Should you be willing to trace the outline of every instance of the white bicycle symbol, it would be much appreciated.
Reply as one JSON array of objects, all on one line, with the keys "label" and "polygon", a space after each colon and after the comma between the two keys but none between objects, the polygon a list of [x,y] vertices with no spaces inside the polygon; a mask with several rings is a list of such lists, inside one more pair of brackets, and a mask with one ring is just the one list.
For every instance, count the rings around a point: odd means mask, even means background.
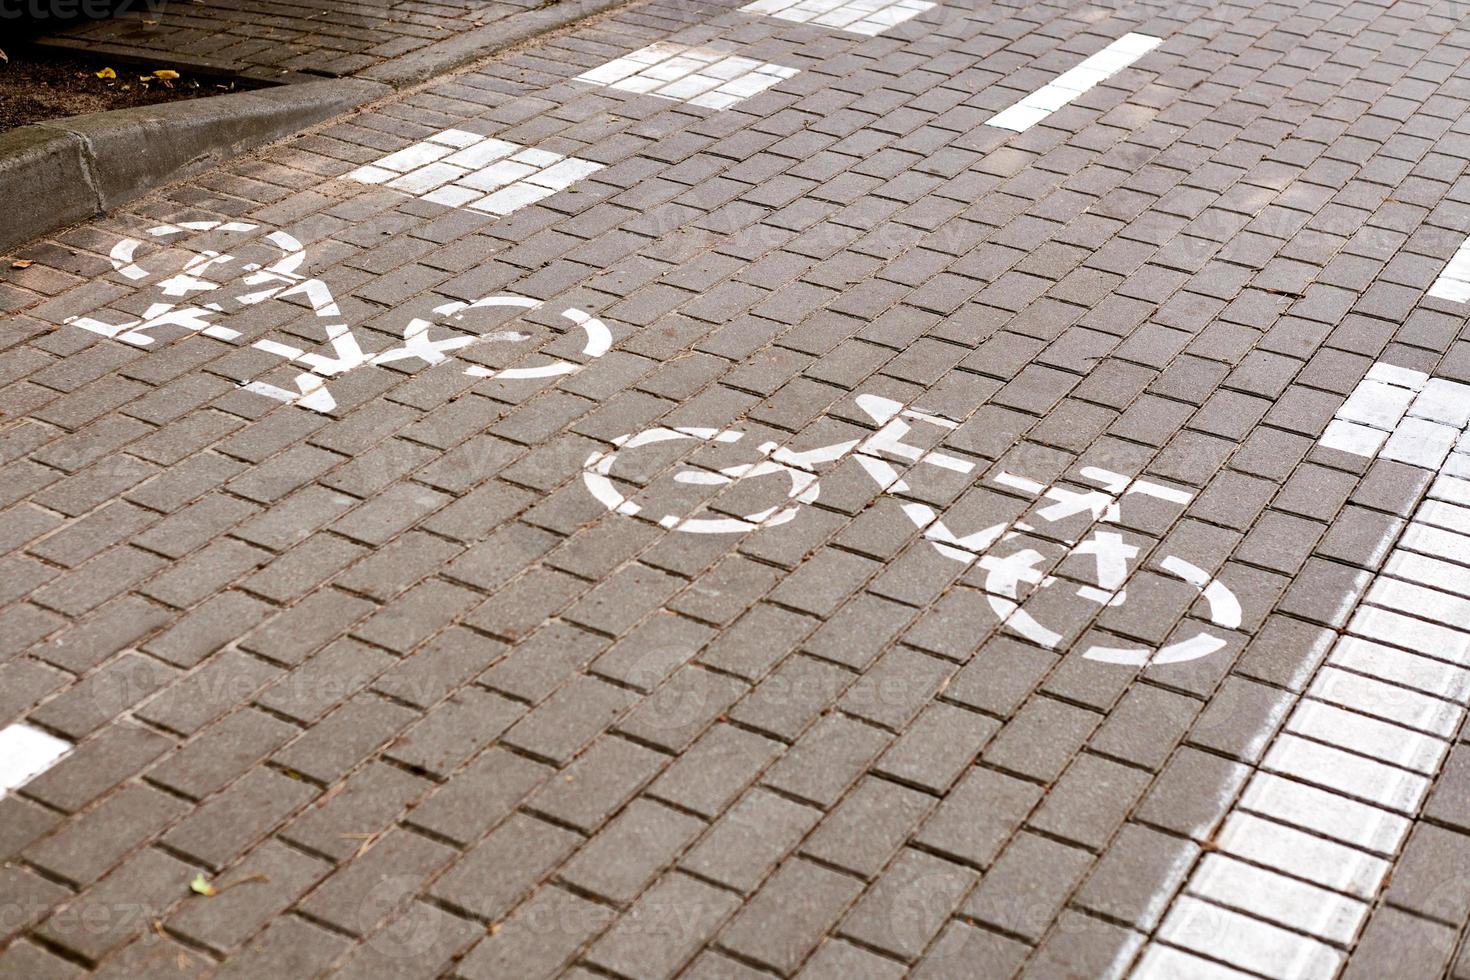
[{"label": "white bicycle symbol", "polygon": [[[231,342],[241,339],[242,333],[215,321],[226,314],[276,298],[302,297],[310,304],[332,349],[330,355],[267,339],[257,339],[249,345],[308,368],[295,377],[296,392],[256,380],[241,386],[258,394],[320,412],[329,412],[337,406],[323,380],[366,365],[381,365],[415,359],[429,367],[450,359],[450,354],[481,343],[529,341],[531,334],[507,330],[473,333],[455,332],[471,311],[505,307],[531,311],[543,305],[543,301],[515,295],[491,295],[471,301],[451,301],[433,308],[434,320],[412,317],[402,330],[402,345],[371,354],[364,352],[327,284],[300,271],[308,256],[300,240],[279,229],[262,235],[258,224],[233,221],[185,221],[147,229],[148,239],[130,238],[119,241],[109,253],[114,270],[133,282],[152,280],[162,299],[147,306],[142,316],[113,323],[86,316],[67,317],[66,323],[136,346],[151,347],[164,334],[200,334]],[[137,254],[146,243],[165,244],[187,233],[241,236],[246,253],[259,253],[257,259],[211,249],[195,251],[176,271],[148,269]],[[540,365],[494,369],[473,363],[463,368],[467,375],[504,380],[545,379],[582,371],[584,363],[551,357]],[[605,354],[611,347],[612,335],[602,321],[580,309],[567,308],[560,314],[585,332],[581,354],[589,361]]]},{"label": "white bicycle symbol", "polygon": [[[875,484],[877,493],[903,494],[911,488],[905,478],[925,466],[963,475],[975,470],[969,460],[907,442],[917,423],[952,431],[959,423],[876,395],[859,393],[855,402],[878,427],[871,435],[798,452],[771,440],[754,446],[754,458],[721,466],[747,435],[738,429],[689,426],[655,427],[614,439],[614,449],[590,455],[583,465],[583,481],[592,496],[611,511],[630,516],[641,515],[672,531],[703,534],[745,533],[786,524],[820,497],[819,472],[851,457]],[[1083,514],[1092,533],[1080,539],[1062,537],[1066,555],[1087,558],[1095,584],[1076,585],[1075,596],[1107,608],[1125,603],[1131,567],[1140,550],[1105,525],[1119,523],[1123,498],[1138,494],[1184,506],[1194,495],[1143,479],[1134,479],[1096,467],[1084,467],[1080,474],[1098,489],[1077,489],[1061,484],[1046,486],[1007,472],[996,475],[995,482],[1043,501],[1029,516],[1052,524]],[[1062,578],[1045,573],[1045,556],[1029,545],[1000,555],[1007,543],[1023,544],[1034,526],[1019,520],[998,523],[968,535],[957,535],[929,505],[904,499],[900,509],[941,555],[984,569],[986,600],[1005,627],[1045,648],[1057,649],[1064,637],[1035,619],[1024,603],[1030,594],[1067,584]],[[1205,629],[1159,648],[1091,646],[1082,654],[1088,659],[1130,665],[1182,663],[1204,657],[1224,647],[1226,640]],[[1243,611],[1230,589],[1191,562],[1170,554],[1157,562],[1157,568],[1191,586],[1207,602],[1209,623],[1224,629],[1238,629]],[[779,498],[776,504],[745,510],[736,499],[719,499],[725,513],[711,513],[706,498],[764,478],[767,499]],[[642,472],[633,457],[637,450],[673,458],[673,472],[659,477],[657,465],[645,490],[635,491],[622,477]],[[661,505],[652,513],[651,497],[683,495],[682,506]],[[678,465],[691,449],[706,451],[705,465]]]}]

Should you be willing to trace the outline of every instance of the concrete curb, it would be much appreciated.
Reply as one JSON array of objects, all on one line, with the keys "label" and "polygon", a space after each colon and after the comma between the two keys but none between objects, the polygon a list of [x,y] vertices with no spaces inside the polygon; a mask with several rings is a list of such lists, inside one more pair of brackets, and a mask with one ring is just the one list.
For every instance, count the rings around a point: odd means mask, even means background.
[{"label": "concrete curb", "polygon": [[[557,0],[377,65],[353,77],[302,82],[266,89],[161,105],[76,116],[20,128],[0,135],[0,195],[8,205],[0,214],[0,252],[34,239],[56,229],[98,215],[174,181],[214,167],[227,158],[291,134],[333,116],[433,78],[635,0]],[[97,47],[54,38],[56,47],[96,52]]]},{"label": "concrete curb", "polygon": [[511,15],[495,22],[364,70],[352,77],[380,82],[399,88],[411,86],[552,31],[562,29],[594,15],[628,4],[634,0],[557,0],[546,6]]},{"label": "concrete curb", "polygon": [[172,181],[209,169],[227,158],[392,93],[385,84],[358,79],[334,79],[160,105],[76,116],[20,128],[0,135],[0,188],[7,205],[0,213],[0,251],[33,239],[64,226],[105,212]]}]

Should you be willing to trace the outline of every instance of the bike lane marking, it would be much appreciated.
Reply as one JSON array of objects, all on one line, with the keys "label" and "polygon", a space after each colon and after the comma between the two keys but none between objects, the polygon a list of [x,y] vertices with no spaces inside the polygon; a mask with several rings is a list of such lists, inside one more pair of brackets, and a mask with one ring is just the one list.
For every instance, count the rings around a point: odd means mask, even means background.
[{"label": "bike lane marking", "polygon": [[[455,359],[450,354],[480,344],[530,340],[532,335],[512,330],[452,333],[454,327],[473,311],[495,308],[538,309],[545,301],[508,294],[486,296],[471,302],[450,300],[433,308],[433,321],[411,316],[402,331],[402,345],[373,353],[364,352],[350,324],[341,321],[341,311],[329,284],[298,271],[308,258],[304,246],[290,234],[276,229],[260,236],[282,256],[269,264],[242,263],[238,283],[252,291],[227,300],[203,301],[207,295],[232,281],[211,279],[209,273],[236,261],[236,256],[206,248],[188,260],[181,270],[153,284],[162,300],[150,303],[142,316],[112,323],[89,314],[69,316],[64,323],[137,347],[151,348],[164,336],[169,344],[198,333],[227,343],[242,342],[242,334],[210,319],[227,315],[225,303],[234,302],[233,312],[270,300],[302,295],[309,301],[332,352],[328,354],[262,337],[249,343],[250,347],[308,368],[294,377],[295,391],[258,379],[238,382],[241,389],[323,414],[338,407],[325,381],[362,367],[416,360],[426,369]],[[463,367],[464,375],[497,380],[545,380],[576,373],[612,349],[613,334],[599,318],[571,306],[560,312],[585,338],[580,352],[586,363],[544,355],[544,363],[502,368],[471,364]],[[152,274],[139,263],[138,249],[150,239],[158,243],[185,232],[250,234],[263,233],[263,226],[246,222],[188,221],[147,229],[147,238],[126,238],[114,245],[109,257],[114,269],[128,280],[143,281]],[[433,339],[431,331],[451,331],[451,336]]]},{"label": "bike lane marking", "polygon": [[737,56],[725,50],[661,41],[637,50],[575,77],[575,81],[637,94],[646,94],[708,108],[726,109],[798,74],[798,69]]},{"label": "bike lane marking", "polygon": [[[1002,627],[1050,651],[1058,648],[1066,638],[1034,619],[1027,605],[1049,587],[1061,584],[1082,599],[1108,609],[1126,600],[1131,562],[1140,552],[1112,527],[1121,523],[1123,500],[1133,494],[1151,497],[1182,508],[1194,500],[1192,493],[1143,479],[1134,479],[1096,467],[1082,467],[1080,484],[1063,480],[1048,486],[1002,470],[986,485],[1018,491],[1035,502],[1014,517],[962,536],[952,532],[933,506],[900,496],[899,509],[940,555],[985,571],[983,594]],[[680,442],[739,444],[746,434],[737,428],[685,426],[651,428],[612,439],[613,448],[592,453],[583,464],[582,480],[589,494],[611,512],[648,518],[667,530],[698,534],[741,534],[795,521],[802,506],[817,501],[825,474],[819,470],[849,457],[872,479],[876,494],[909,494],[909,480],[925,464],[968,478],[976,464],[929,447],[939,439],[920,437],[914,426],[924,424],[939,428],[939,435],[960,427],[958,422],[870,393],[855,393],[856,406],[877,427],[868,436],[797,452],[774,440],[752,447],[759,460],[720,468],[674,468],[672,482],[725,489],[741,480],[777,475],[786,486],[778,503],[761,509],[708,517],[666,512],[645,495],[653,488],[632,483],[626,496],[614,471],[623,453]],[[1121,665],[1172,664],[1203,658],[1225,647],[1228,641],[1205,630],[1158,648],[1092,645],[1081,651],[1083,658]],[[1242,614],[1240,603],[1227,586],[1193,563],[1173,555],[1139,565],[1182,581],[1207,602],[1209,624],[1227,631],[1239,628]],[[1060,545],[1068,557],[1092,558],[1096,584],[1082,584],[1051,574],[1052,561],[1032,546]],[[1076,516],[1088,518],[1080,533],[1031,537],[1037,521],[1051,526]],[[706,497],[695,504],[696,510],[727,513]]]},{"label": "bike lane marking", "polygon": [[56,764],[73,747],[70,743],[24,723],[16,723],[0,729],[0,796],[17,789]]},{"label": "bike lane marking", "polygon": [[806,23],[869,36],[876,36],[936,6],[927,0],[756,0],[739,9],[743,12],[764,15],[799,23]]},{"label": "bike lane marking", "polygon": [[1470,302],[1470,238],[1466,238],[1428,291],[1428,296],[1459,303]]},{"label": "bike lane marking", "polygon": [[1376,364],[1339,410],[1318,444],[1362,456],[1396,460],[1437,474],[1378,572],[1364,577],[1344,600],[1345,609],[1362,600],[1304,692],[1288,699],[1289,715],[1226,815],[1214,847],[1194,868],[1131,976],[1143,980],[1188,976],[1240,976],[1195,954],[1268,976],[1334,977],[1386,879],[1470,703],[1470,512],[1470,387],[1386,364]]},{"label": "bike lane marking", "polygon": [[1020,132],[1025,131],[1076,99],[1097,85],[1131,65],[1164,41],[1160,37],[1129,32],[1039,89],[987,120],[988,125]]},{"label": "bike lane marking", "polygon": [[433,203],[503,216],[560,192],[603,168],[603,164],[450,128],[347,173],[343,179],[370,185],[381,185]]}]

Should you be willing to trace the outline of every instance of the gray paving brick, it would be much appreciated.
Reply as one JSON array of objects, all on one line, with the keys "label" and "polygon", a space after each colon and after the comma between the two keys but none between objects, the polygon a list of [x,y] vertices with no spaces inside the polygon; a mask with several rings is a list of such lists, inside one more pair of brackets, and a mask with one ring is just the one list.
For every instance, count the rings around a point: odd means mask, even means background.
[{"label": "gray paving brick", "polygon": [[818,621],[763,602],[755,606],[728,629],[698,658],[700,662],[752,681],[762,676],[817,627]]},{"label": "gray paving brick", "polygon": [[1090,864],[1087,853],[1024,831],[1008,846],[964,905],[964,914],[1008,933],[1025,937],[1034,943],[1039,939]]},{"label": "gray paving brick", "polygon": [[196,607],[146,643],[146,651],[172,664],[183,667],[192,666],[247,632],[270,615],[274,609],[266,603],[237,591],[218,594]]},{"label": "gray paving brick", "polygon": [[934,799],[925,794],[882,779],[869,777],[857,786],[821,823],[801,848],[803,853],[866,878],[876,877],[934,806]]},{"label": "gray paving brick", "polygon": [[414,901],[407,908],[390,916],[385,925],[349,954],[344,964],[335,971],[337,975],[364,980],[389,973],[411,970],[414,977],[430,977],[439,975],[483,933],[477,924],[453,915],[423,901]]},{"label": "gray paving brick", "polygon": [[[1237,786],[1246,778],[1247,770],[1243,765],[1185,747],[1177,752],[1144,797],[1136,814],[1139,820],[1189,837],[1197,841],[1208,840],[1222,817],[1229,796],[1224,792]],[[1210,793],[1201,792],[1206,787],[1216,788]]]},{"label": "gray paving brick", "polygon": [[565,619],[613,636],[622,635],[646,614],[667,600],[682,584],[677,578],[638,564],[632,564],[614,573],[566,612]]},{"label": "gray paving brick", "polygon": [[4,884],[7,895],[12,896],[13,906],[17,911],[11,922],[7,923],[6,940],[10,939],[17,933],[28,929],[46,916],[50,908],[71,897],[71,893],[65,886],[41,876],[30,869],[19,865],[8,865],[0,871],[0,879]]},{"label": "gray paving brick", "polygon": [[414,770],[445,778],[472,756],[492,742],[525,713],[524,705],[476,688],[467,688],[457,692],[431,709],[386,750],[385,756]]},{"label": "gray paving brick", "polygon": [[31,977],[41,980],[72,980],[86,975],[84,968],[34,944],[22,940],[12,943],[0,956],[0,969],[12,975]]},{"label": "gray paving brick", "polygon": [[322,783],[332,783],[362,762],[410,724],[416,712],[368,693],[358,695],[330,713],[311,729],[273,756],[274,762]]},{"label": "gray paving brick", "polygon": [[324,532],[318,532],[288,550],[240,583],[242,588],[279,603],[287,603],[306,594],[367,554],[368,549],[340,537]]},{"label": "gray paving brick", "polygon": [[742,724],[786,741],[795,741],[810,724],[833,704],[855,679],[851,673],[814,658],[797,655],[789,658],[757,685],[730,713],[731,718]]},{"label": "gray paving brick", "polygon": [[[56,833],[30,846],[23,854],[27,860],[51,874],[79,886],[96,881],[128,854],[188,810],[184,802],[145,785],[134,782],[110,796]],[[23,894],[18,890],[9,894]]]},{"label": "gray paving brick", "polygon": [[308,850],[340,861],[352,857],[366,841],[374,839],[415,802],[428,794],[434,786],[430,781],[413,776],[394,766],[382,763],[371,763],[348,778],[341,788],[321,797],[288,823],[279,833],[282,838]]},{"label": "gray paving brick", "polygon": [[[331,866],[273,841],[267,841],[228,872],[213,880],[221,893],[206,900],[191,900],[184,903],[165,921],[171,931],[219,952],[238,948],[328,874]],[[231,887],[234,882],[243,882],[248,877],[249,883]]]},{"label": "gray paving brick", "polygon": [[1054,929],[1041,944],[1022,976],[1036,978],[1054,975],[1058,970],[1073,969],[1092,975],[1107,971],[1113,964],[1128,960],[1142,943],[1143,937],[1114,924],[1069,910],[1063,913]]},{"label": "gray paving brick", "polygon": [[473,842],[511,813],[532,790],[553,775],[552,768],[496,747],[478,757],[457,778],[436,791],[413,811],[410,818],[412,823],[447,839],[464,845]]},{"label": "gray paving brick", "polygon": [[979,876],[973,871],[916,850],[907,849],[896,859],[886,875],[868,891],[838,929],[844,934],[910,962],[924,951]]},{"label": "gray paving brick", "polygon": [[1101,719],[1093,713],[1045,698],[1037,698],[1030,701],[1000,731],[986,749],[983,756],[985,762],[1011,770],[1019,774],[1049,782],[1056,779],[1071,757],[1090,735]]},{"label": "gray paving brick", "polygon": [[719,943],[725,948],[784,973],[792,973],[862,890],[856,880],[806,861],[793,859],[783,866],[719,936]]},{"label": "gray paving brick", "polygon": [[409,830],[393,829],[361,851],[355,860],[334,872],[300,904],[301,910],[314,918],[351,934],[361,935],[371,930],[398,905],[418,892],[426,878],[452,862],[458,854],[454,849]]},{"label": "gray paving brick", "polygon": [[593,663],[591,670],[602,676],[645,691],[654,689],[671,673],[692,659],[713,635],[714,631],[683,617],[665,613],[657,613],[624,636]]},{"label": "gray paving brick", "polygon": [[650,801],[635,800],[581,849],[560,872],[561,878],[577,887],[621,906],[627,905],[662,871],[667,867],[706,826],[698,819]]},{"label": "gray paving brick", "polygon": [[1043,803],[1029,821],[1030,826],[1063,840],[1096,850],[1103,848],[1111,838],[1148,784],[1150,779],[1145,772],[1087,753],[1077,756],[1051,789]]},{"label": "gray paving brick", "polygon": [[207,802],[164,836],[163,842],[176,851],[190,857],[215,870],[219,870],[233,858],[249,849],[294,811],[310,802],[316,793],[310,785],[261,767],[248,772],[219,795]]},{"label": "gray paving brick", "polygon": [[454,627],[437,636],[377,678],[373,685],[374,689],[415,706],[428,707],[476,676],[489,664],[495,663],[503,656],[504,648],[500,643],[459,627]]},{"label": "gray paving brick", "polygon": [[137,549],[121,546],[104,552],[65,574],[53,578],[54,572],[27,560],[7,562],[5,581],[16,594],[13,598],[35,589],[32,598],[37,604],[75,618],[88,612],[155,573],[166,564],[163,560]]},{"label": "gray paving brick", "polygon": [[710,818],[724,810],[779,753],[779,743],[726,724],[717,724],[710,729],[652,784],[649,792],[652,796]]},{"label": "gray paving brick", "polygon": [[1156,895],[1181,882],[1198,850],[1192,842],[1163,834],[1135,824],[1128,824],[1092,871],[1076,896],[1075,901],[1080,907],[1145,931],[1155,928],[1162,913]]},{"label": "gray paving brick", "polygon": [[527,807],[590,835],[670,762],[667,756],[616,736],[604,735],[590,747],[557,779],[545,785],[528,801]]},{"label": "gray paving brick", "polygon": [[347,947],[346,941],[332,932],[296,917],[287,916],[273,921],[262,935],[251,942],[236,956],[228,960],[217,976],[242,978],[269,974],[300,975],[317,971],[329,964]]},{"label": "gray paving brick", "polygon": [[587,676],[577,676],[513,726],[504,737],[506,743],[564,765],[598,735],[611,726],[637,699],[632,693]]},{"label": "gray paving brick", "polygon": [[1014,975],[1029,951],[1028,947],[1017,941],[959,920],[953,920],[947,926],[938,940],[916,967],[914,975],[930,980],[971,976],[977,971],[983,975],[1006,976]]},{"label": "gray paving brick", "polygon": [[561,888],[549,886],[539,889],[532,898],[503,921],[499,929],[479,942],[457,968],[458,973],[472,980],[495,978],[509,973],[526,978],[557,976],[582,945],[596,935],[613,917],[612,910],[579,897]]},{"label": "gray paving brick", "polygon": [[641,741],[674,752],[687,748],[715,719],[721,715],[748,690],[748,686],[738,679],[691,665],[680,669],[654,692],[644,699],[619,721],[617,729]]},{"label": "gray paving brick", "polygon": [[499,919],[529,893],[542,878],[581,842],[578,835],[524,815],[515,815],[478,844],[449,872],[432,885],[429,894],[482,920],[493,921]]},{"label": "gray paving brick", "polygon": [[381,601],[389,599],[440,568],[463,550],[460,546],[427,534],[411,531],[380,547],[340,577],[336,582],[343,587]]},{"label": "gray paving brick", "polygon": [[1343,976],[1350,977],[1365,977],[1398,973],[1418,975],[1435,975],[1443,973],[1454,946],[1454,936],[1445,925],[1389,908],[1380,908],[1370,919]]},{"label": "gray paving brick", "polygon": [[97,800],[122,781],[139,772],[174,746],[175,741],[166,736],[123,720],[116,720],[82,743],[55,765],[26,784],[28,796],[68,813],[75,813]]},{"label": "gray paving brick", "polygon": [[892,740],[887,733],[842,715],[830,713],[810,729],[769,771],[763,781],[767,785],[825,807],[833,805]]}]

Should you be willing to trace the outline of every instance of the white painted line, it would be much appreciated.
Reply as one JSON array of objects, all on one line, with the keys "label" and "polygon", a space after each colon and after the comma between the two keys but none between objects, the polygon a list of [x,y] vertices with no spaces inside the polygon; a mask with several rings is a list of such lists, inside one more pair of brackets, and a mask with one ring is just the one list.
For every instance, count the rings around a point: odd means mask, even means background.
[{"label": "white painted line", "polygon": [[20,787],[55,764],[72,748],[71,744],[26,724],[14,723],[0,730],[0,795]]},{"label": "white painted line", "polygon": [[602,164],[454,129],[449,129],[347,174],[346,179],[365,184],[380,184],[444,206],[470,209],[502,216],[545,198],[604,168]]},{"label": "white painted line", "polygon": [[[1319,444],[1359,456],[1386,458],[1431,470],[1456,472],[1470,464],[1470,436],[1466,431],[1470,421],[1470,385],[1443,379],[1431,379],[1422,372],[1377,363],[1351,394],[1329,425]],[[1467,457],[1461,460],[1451,459],[1453,454]]]},{"label": "white painted line", "polygon": [[1356,710],[1380,719],[1442,737],[1448,737],[1454,730],[1459,712],[1457,704],[1429,697],[1370,677],[1337,669],[1329,663],[1318,672],[1307,692],[1311,697]]},{"label": "white painted line", "polygon": [[1392,855],[1405,838],[1411,825],[1409,820],[1399,815],[1290,779],[1261,771],[1250,781],[1240,800],[1240,809],[1319,834],[1380,855]]},{"label": "white painted line", "polygon": [[1249,970],[1275,977],[1287,977],[1299,980],[1334,977],[1344,955],[1327,944],[1187,896],[1177,902],[1159,931],[1160,939],[1186,948],[1207,938],[1214,957]]},{"label": "white painted line", "polygon": [[1316,886],[1283,877],[1223,855],[1209,853],[1201,863],[1199,872],[1191,879],[1190,888],[1193,893],[1222,905],[1252,914],[1337,943],[1350,942],[1365,910],[1361,901]]},{"label": "white painted line", "polygon": [[576,76],[575,81],[641,94],[647,94],[709,108],[725,109],[799,73],[798,69],[734,56],[723,50],[664,42],[659,42]]},{"label": "white painted line", "polygon": [[1108,78],[1127,67],[1162,43],[1162,38],[1130,32],[1028,96],[987,120],[988,125],[1020,132],[1029,128]]},{"label": "white painted line", "polygon": [[1470,693],[1470,549],[1470,485],[1451,474],[1469,469],[1464,430],[1470,419],[1470,386],[1430,378],[1421,372],[1378,364],[1352,392],[1320,443],[1367,457],[1381,455],[1440,473],[1378,575],[1347,599],[1363,601],[1272,742],[1259,769],[1252,775],[1217,839],[1218,851],[1255,865],[1245,871],[1212,854],[1197,864],[1152,945],[1131,974],[1135,979],[1209,975],[1177,957],[1195,954],[1275,977],[1334,977],[1342,954],[1309,935],[1348,946],[1392,867],[1395,856],[1461,723]]},{"label": "white painted line", "polygon": [[812,24],[870,36],[875,36],[934,7],[935,3],[924,0],[757,0],[739,9],[748,13],[765,15],[794,22]]},{"label": "white painted line", "polygon": [[[1461,700],[1470,695],[1470,671],[1446,663],[1349,636],[1339,641],[1328,659],[1332,665],[1385,680],[1442,699]],[[1396,557],[1416,559],[1420,557],[1400,555]]]},{"label": "white painted line", "polygon": [[1470,302],[1470,239],[1466,239],[1452,257],[1441,274],[1432,285],[1428,292],[1429,296],[1460,303]]},{"label": "white painted line", "polygon": [[1378,857],[1330,840],[1239,811],[1229,818],[1217,838],[1218,850],[1306,881],[1367,900],[1372,898],[1378,884],[1388,867],[1388,862]]},{"label": "white painted line", "polygon": [[[1414,814],[1428,789],[1429,781],[1423,776],[1380,763],[1369,758],[1290,734],[1290,727],[1295,721],[1295,713],[1288,725],[1288,733],[1277,737],[1262,764],[1264,769],[1401,813]],[[1296,714],[1312,711],[1311,701],[1303,701]]]},{"label": "white painted line", "polygon": [[1251,980],[1251,975],[1191,955],[1174,948],[1155,944],[1147,947],[1143,959],[1132,976],[1154,980],[1242,980]]},{"label": "white painted line", "polygon": [[1447,749],[1447,743],[1433,737],[1322,702],[1304,701],[1288,723],[1288,729],[1307,738],[1352,751],[1389,764],[1432,776]]}]

